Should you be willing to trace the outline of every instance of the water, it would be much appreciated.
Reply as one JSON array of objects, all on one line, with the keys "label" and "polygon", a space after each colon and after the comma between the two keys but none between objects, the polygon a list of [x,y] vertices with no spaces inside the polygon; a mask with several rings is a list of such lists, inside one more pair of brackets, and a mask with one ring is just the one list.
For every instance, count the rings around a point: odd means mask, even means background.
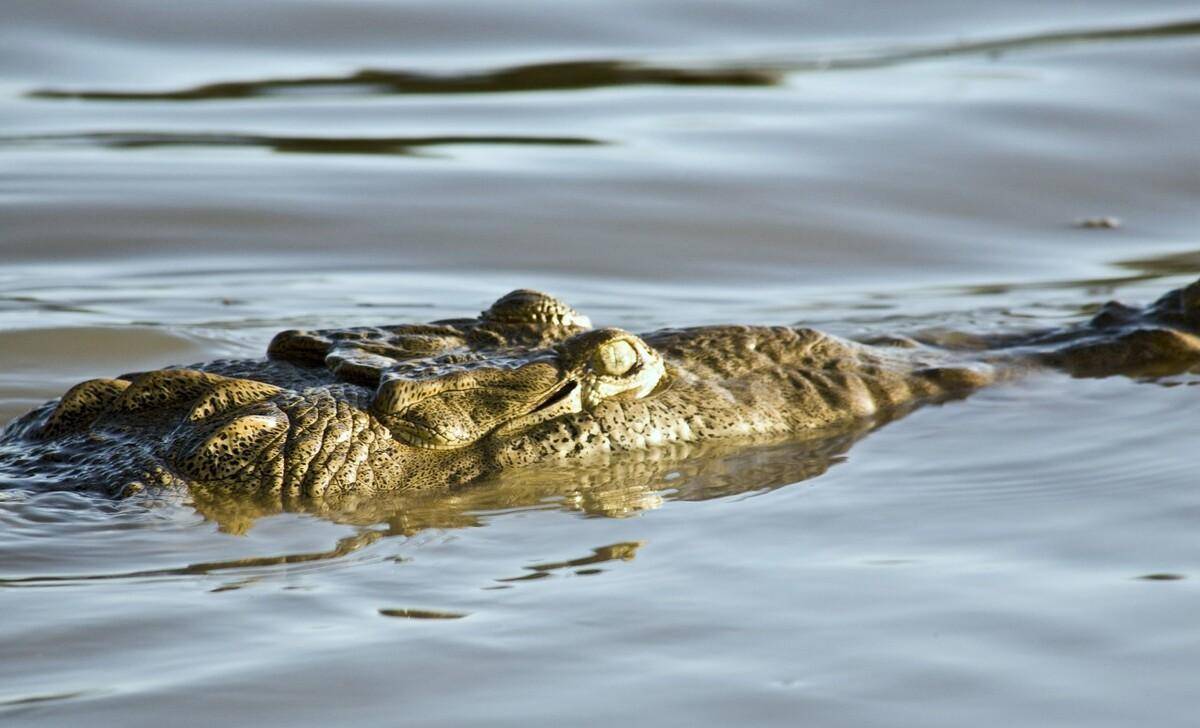
[{"label": "water", "polygon": [[[220,356],[256,356],[279,328],[413,321],[475,313],[511,287],[534,286],[559,294],[600,323],[639,329],[710,322],[804,323],[851,335],[937,328],[974,331],[1063,324],[1108,296],[1141,302],[1199,275],[1200,11],[1189,3],[569,3],[211,2],[196,4],[8,1],[0,44],[0,421],[15,416],[84,378]],[[1150,383],[1043,375],[912,414],[860,439],[699,452],[685,463],[630,463],[610,473],[519,473],[451,497],[375,499],[283,514],[175,498],[151,508],[76,494],[0,491],[0,716],[13,725],[328,724],[697,725],[1189,725],[1200,645],[1194,524],[1200,512],[1192,415],[1200,399],[1194,376]],[[1079,219],[1118,216],[1118,229],[1080,229]]]}]

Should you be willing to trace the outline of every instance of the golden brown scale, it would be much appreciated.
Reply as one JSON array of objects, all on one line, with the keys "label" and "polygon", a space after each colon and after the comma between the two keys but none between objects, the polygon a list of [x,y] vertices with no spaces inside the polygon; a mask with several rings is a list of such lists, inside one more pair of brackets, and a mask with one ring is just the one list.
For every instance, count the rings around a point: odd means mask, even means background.
[{"label": "golden brown scale", "polygon": [[198,432],[188,434],[197,441],[193,448],[184,447],[174,461],[177,467],[186,475],[200,482],[225,482],[237,480],[253,481],[252,475],[270,471],[269,465],[278,455],[278,446],[287,436],[287,419],[276,407],[258,409],[256,413],[239,416],[210,429],[197,427]]},{"label": "golden brown scale", "polygon": [[92,424],[98,415],[109,407],[131,383],[125,380],[103,379],[93,379],[81,383],[73,387],[64,394],[58,405],[51,413],[41,431],[42,436],[50,437],[85,428]]},{"label": "golden brown scale", "polygon": [[190,403],[203,394],[211,392],[214,386],[226,380],[218,376],[188,369],[166,369],[134,375],[131,383],[110,406],[112,413],[134,414],[149,410],[161,410],[182,403]]},{"label": "golden brown scale", "polygon": [[214,381],[209,389],[203,392],[195,399],[187,416],[188,421],[196,422],[257,402],[262,401],[282,391],[279,387],[250,380],[221,378],[224,381]]}]

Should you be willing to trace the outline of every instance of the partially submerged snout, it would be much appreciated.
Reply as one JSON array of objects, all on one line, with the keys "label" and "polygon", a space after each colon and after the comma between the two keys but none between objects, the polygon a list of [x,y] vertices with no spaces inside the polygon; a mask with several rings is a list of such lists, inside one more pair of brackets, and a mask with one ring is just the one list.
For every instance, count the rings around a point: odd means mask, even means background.
[{"label": "partially submerged snout", "polygon": [[514,432],[549,419],[593,408],[607,398],[644,398],[662,385],[665,369],[660,355],[639,338],[619,329],[603,329],[575,335],[556,346],[516,359],[509,365],[465,365],[461,370],[431,378],[402,374],[384,376],[370,409],[399,441],[418,447],[436,449],[461,448],[493,433]]}]

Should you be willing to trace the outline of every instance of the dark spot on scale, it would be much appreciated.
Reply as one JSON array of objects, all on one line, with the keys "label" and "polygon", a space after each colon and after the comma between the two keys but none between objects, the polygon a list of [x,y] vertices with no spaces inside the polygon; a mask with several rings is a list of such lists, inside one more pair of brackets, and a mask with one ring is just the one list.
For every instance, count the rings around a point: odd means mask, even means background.
[{"label": "dark spot on scale", "polygon": [[1183,580],[1187,577],[1183,574],[1167,573],[1155,573],[1147,574],[1135,577],[1137,580],[1148,581],[1176,581]]}]

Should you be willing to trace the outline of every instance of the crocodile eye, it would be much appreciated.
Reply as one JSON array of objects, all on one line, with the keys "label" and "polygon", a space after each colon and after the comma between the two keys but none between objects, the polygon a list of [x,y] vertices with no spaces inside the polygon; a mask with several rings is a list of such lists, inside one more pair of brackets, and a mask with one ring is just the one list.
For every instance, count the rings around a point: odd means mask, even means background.
[{"label": "crocodile eye", "polygon": [[611,376],[621,376],[629,372],[638,363],[638,354],[629,341],[622,339],[617,339],[603,343],[598,347],[593,357],[593,366],[599,373]]}]

